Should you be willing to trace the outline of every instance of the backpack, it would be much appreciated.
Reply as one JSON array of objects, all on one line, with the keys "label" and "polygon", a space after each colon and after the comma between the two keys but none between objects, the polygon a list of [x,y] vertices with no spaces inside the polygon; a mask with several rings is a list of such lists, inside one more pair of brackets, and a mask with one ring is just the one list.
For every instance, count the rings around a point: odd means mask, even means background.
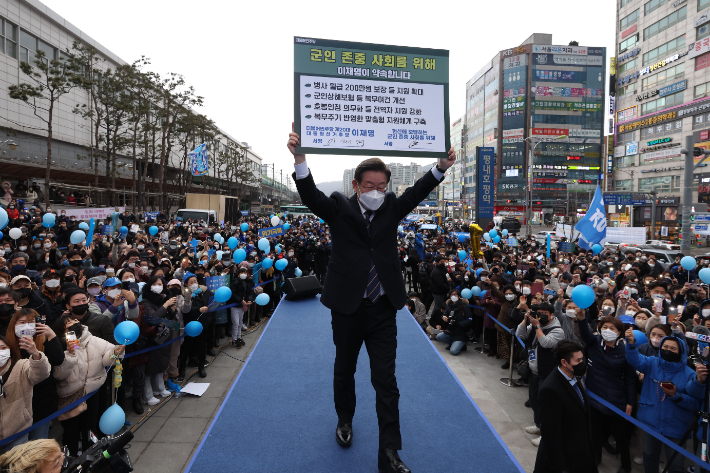
[{"label": "backpack", "polygon": [[429,279],[430,274],[427,266],[426,262],[420,262],[418,266],[419,277],[421,282],[427,282]]}]

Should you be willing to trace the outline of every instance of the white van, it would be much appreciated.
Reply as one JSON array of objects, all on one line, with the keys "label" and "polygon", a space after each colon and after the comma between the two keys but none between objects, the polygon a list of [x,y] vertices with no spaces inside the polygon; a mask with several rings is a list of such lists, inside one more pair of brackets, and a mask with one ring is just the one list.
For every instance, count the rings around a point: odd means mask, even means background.
[{"label": "white van", "polygon": [[194,222],[204,221],[210,224],[217,222],[217,216],[216,211],[207,209],[179,209],[176,213],[176,220],[186,222],[189,218]]}]

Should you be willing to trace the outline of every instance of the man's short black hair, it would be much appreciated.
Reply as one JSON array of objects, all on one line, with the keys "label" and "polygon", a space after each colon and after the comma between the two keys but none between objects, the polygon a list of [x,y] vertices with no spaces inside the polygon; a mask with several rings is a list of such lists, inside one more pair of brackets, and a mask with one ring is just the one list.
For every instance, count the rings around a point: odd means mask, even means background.
[{"label": "man's short black hair", "polygon": [[662,282],[657,282],[659,281],[651,283],[647,286],[646,290],[649,292],[654,289],[656,288],[660,288],[664,289],[664,291],[668,293],[669,292],[667,283]]},{"label": "man's short black hair", "polygon": [[76,289],[73,288],[67,291],[64,298],[65,303],[68,307],[70,301],[71,301],[72,297],[78,294],[82,294],[86,296],[86,292],[77,287]]},{"label": "man's short black hair", "polygon": [[574,353],[579,352],[584,350],[583,346],[579,343],[575,341],[569,340],[561,340],[553,350],[553,354],[559,366],[561,366],[561,361],[564,359],[569,363]]},{"label": "man's short black hair", "polygon": [[554,308],[550,303],[544,302],[539,304],[538,304],[533,307],[533,310],[538,311],[546,311],[553,315],[554,315]]},{"label": "man's short black hair", "polygon": [[391,177],[391,172],[385,163],[379,158],[373,157],[374,158],[369,158],[359,163],[355,170],[354,175],[354,180],[359,183],[361,183],[363,174],[368,171],[383,172],[386,176],[388,184]]}]

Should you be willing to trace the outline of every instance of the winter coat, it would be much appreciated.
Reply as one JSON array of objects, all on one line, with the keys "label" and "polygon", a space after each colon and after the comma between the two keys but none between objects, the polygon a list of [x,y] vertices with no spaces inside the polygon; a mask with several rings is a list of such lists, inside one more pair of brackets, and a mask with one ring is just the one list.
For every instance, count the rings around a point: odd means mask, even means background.
[{"label": "winter coat", "polygon": [[[448,299],[444,314],[448,319],[448,324],[446,330],[452,337],[454,341],[459,341],[466,342],[467,340],[466,332],[468,329],[462,322],[473,319],[466,299],[460,299],[455,303]],[[470,328],[470,322],[468,327]]]},{"label": "winter coat", "polygon": [[446,278],[447,271],[444,264],[436,264],[430,274],[429,282],[432,294],[439,295],[447,295],[449,291],[449,284]]},{"label": "winter coat", "polygon": [[[626,344],[626,357],[628,362],[638,371],[644,374],[644,378],[639,403],[637,418],[666,437],[681,438],[684,434],[693,417],[694,411],[700,407],[702,401],[689,394],[688,385],[695,382],[696,375],[694,371],[687,366],[687,345],[681,340],[674,337],[664,337],[661,343],[661,347],[667,338],[676,340],[680,346],[681,361],[672,363],[662,359],[659,352],[658,357],[649,357],[639,354],[637,344]],[[677,387],[676,395],[672,397],[665,394],[659,385],[660,381],[672,381]]]},{"label": "winter coat", "polygon": [[231,279],[230,289],[231,291],[231,296],[229,300],[229,304],[240,304],[244,302],[254,301],[256,295],[253,290],[255,285],[253,279],[248,278],[243,281],[235,274]]},{"label": "winter coat", "polygon": [[9,376],[5,380],[5,375],[11,365],[9,360],[0,372],[0,377],[3,377],[3,386],[4,396],[0,396],[0,439],[6,438],[31,426],[33,422],[32,400],[33,396],[33,387],[49,376],[51,369],[47,356],[40,352],[40,360],[20,359],[14,366]]},{"label": "winter coat", "polygon": [[416,234],[415,238],[414,247],[418,255],[420,260],[424,260],[425,253],[424,250],[423,236],[420,234]]},{"label": "winter coat", "polygon": [[90,304],[89,311],[98,315],[102,315],[108,317],[112,322],[115,325],[125,320],[136,319],[139,315],[138,302],[137,298],[133,303],[129,303],[126,299],[123,303],[123,307],[119,306],[117,307],[105,297],[103,293],[96,298],[95,302]]},{"label": "winter coat", "polygon": [[115,328],[110,317],[87,310],[87,311],[83,318],[78,321],[82,324],[87,327],[91,334],[113,344],[117,344],[114,335],[114,330]]},{"label": "winter coat", "polygon": [[[170,361],[170,356],[172,348],[170,344],[161,348],[149,351],[145,369],[146,375],[158,374],[164,372],[168,368]],[[164,318],[166,319],[173,318],[168,316],[168,310],[155,298],[144,293],[141,304],[144,308],[146,317]],[[155,336],[162,330],[168,330],[170,334],[165,341],[172,340],[173,336],[171,327],[158,328],[162,326],[148,325],[152,329],[148,333],[152,332],[148,337],[147,348],[159,345],[155,340]],[[140,325],[147,325],[143,323]]]},{"label": "winter coat", "polygon": [[[515,329],[516,323],[509,318],[508,315],[513,307],[517,306],[519,302],[517,297],[511,302],[506,299],[504,294],[498,289],[493,286],[492,289],[493,294],[501,303],[499,312],[497,318],[499,322],[510,329]],[[502,327],[496,324],[496,329],[504,335],[507,333]]]},{"label": "winter coat", "polygon": [[528,351],[529,362],[529,366],[532,372],[538,374],[540,378],[545,378],[557,367],[557,363],[552,353],[552,351],[560,341],[564,339],[564,332],[557,318],[553,318],[547,325],[541,328],[543,332],[544,336],[538,339],[535,328],[524,321],[516,327],[516,335],[520,338],[524,340],[525,346]]},{"label": "winter coat", "polygon": [[44,316],[47,321],[50,321],[52,316],[50,307],[46,302],[39,291],[33,291],[29,295],[27,304],[19,308],[32,309],[36,311],[39,315]]},{"label": "winter coat", "polygon": [[[33,397],[32,401],[34,422],[37,422],[47,417],[58,410],[58,399],[55,379],[48,374],[46,379],[35,385],[33,391]],[[44,342],[44,353],[51,367],[60,366],[64,361],[65,355],[59,340],[56,336],[52,340]],[[21,352],[29,359],[29,354],[23,351]]]},{"label": "winter coat", "polygon": [[60,398],[67,397],[82,388],[87,395],[102,386],[107,377],[106,368],[112,365],[113,361],[111,357],[116,346],[102,339],[91,334],[85,325],[79,342],[80,347],[75,350],[65,350],[65,360],[61,365],[53,368],[53,375],[57,382],[57,393]]},{"label": "winter coat", "polygon": [[[613,347],[608,348],[600,335],[593,335],[586,318],[578,322],[579,329],[581,337],[587,346],[587,353],[589,366],[586,377],[586,387],[592,392],[624,412],[626,405],[634,405],[636,398],[636,375],[634,367],[626,361],[626,355],[625,344],[622,338],[617,339]],[[590,402],[595,409],[606,415],[615,415],[609,409],[603,406],[597,401],[590,398]]]},{"label": "winter coat", "polygon": [[414,304],[415,306],[415,310],[413,314],[412,314],[416,321],[421,325],[426,324],[427,317],[425,305],[418,299],[413,299]]},{"label": "winter coat", "polygon": [[42,287],[41,292],[41,296],[48,308],[50,314],[47,318],[47,325],[53,325],[54,322],[60,318],[62,314],[66,309],[64,300],[61,296],[61,291],[58,287],[54,293],[50,291],[45,287]]}]

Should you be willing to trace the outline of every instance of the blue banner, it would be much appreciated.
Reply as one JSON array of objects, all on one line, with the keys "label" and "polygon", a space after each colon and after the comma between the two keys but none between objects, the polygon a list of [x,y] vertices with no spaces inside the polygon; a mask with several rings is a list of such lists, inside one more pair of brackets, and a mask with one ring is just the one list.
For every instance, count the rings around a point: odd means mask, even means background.
[{"label": "blue banner", "polygon": [[208,174],[208,158],[207,153],[206,142],[194,148],[196,149],[189,153],[191,170],[193,176],[200,176]]},{"label": "blue banner", "polygon": [[109,236],[113,235],[114,231],[114,226],[112,225],[102,225],[101,228],[101,235],[108,236]]},{"label": "blue banner", "polygon": [[661,97],[686,89],[687,80],[683,80],[658,89],[658,96]]},{"label": "blue banner", "polygon": [[158,216],[161,213],[158,211],[152,211],[150,212],[144,211],[144,217],[146,220],[151,219],[156,220]]},{"label": "blue banner", "polygon": [[218,288],[228,286],[228,276],[224,275],[222,276],[206,277],[205,279],[208,290],[215,292]]},{"label": "blue banner", "polygon": [[271,237],[280,236],[284,235],[284,230],[283,226],[274,226],[276,227],[272,227],[261,229],[259,229],[258,233],[259,237]]},{"label": "blue banner", "polygon": [[241,213],[243,216],[247,216],[249,213],[249,211],[247,210],[242,210]]},{"label": "blue banner", "polygon": [[478,147],[477,166],[477,176],[478,180],[476,188],[477,200],[477,216],[479,219],[484,218],[493,218],[494,206],[494,147]]},{"label": "blue banner", "polygon": [[578,245],[583,249],[590,250],[594,244],[601,242],[606,236],[606,213],[601,191],[599,185],[597,186],[594,197],[586,215],[573,227],[580,233]]}]

